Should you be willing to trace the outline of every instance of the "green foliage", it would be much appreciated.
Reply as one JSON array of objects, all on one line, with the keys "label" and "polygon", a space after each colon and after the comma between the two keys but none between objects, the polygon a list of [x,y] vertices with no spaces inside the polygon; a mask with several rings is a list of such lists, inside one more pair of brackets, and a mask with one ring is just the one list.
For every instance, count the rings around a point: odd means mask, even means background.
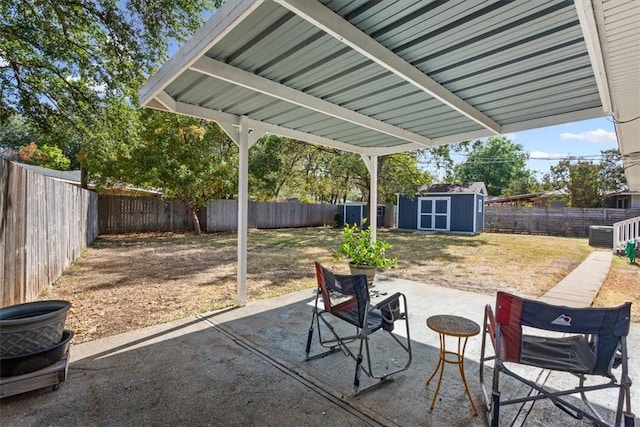
[{"label": "green foliage", "polygon": [[237,174],[233,158],[229,153],[237,150],[218,125],[200,120],[157,111],[145,110],[143,114],[144,127],[141,144],[131,153],[132,160],[131,164],[139,171],[138,178],[141,185],[162,189],[166,196],[179,198],[190,208],[194,209],[204,206],[210,199],[227,197],[235,192],[236,181],[232,177]]},{"label": "green foliage", "polygon": [[523,151],[522,145],[514,143],[504,137],[490,137],[487,141],[476,140],[472,145],[466,160],[462,163],[455,166],[455,181],[460,182],[484,181],[489,195],[497,196],[514,181],[524,177],[531,176],[531,172],[526,169],[527,153]]},{"label": "green foliage", "polygon": [[45,144],[39,148],[40,152],[36,157],[39,157],[38,161],[38,165],[52,169],[61,170],[69,170],[70,163],[69,159],[65,157],[61,149],[57,147],[53,147]]},{"label": "green foliage", "polygon": [[[274,136],[270,136],[268,140],[269,147],[259,147],[255,155],[250,152],[250,169],[252,178],[250,191],[253,196],[263,200],[268,197],[289,196],[298,196],[304,201],[338,204],[350,200],[368,200],[370,180],[367,168],[359,155]],[[396,193],[412,193],[421,186],[431,181],[431,176],[418,168],[417,153],[403,153],[387,156],[381,156],[378,160],[378,201],[394,203]],[[262,170],[268,170],[268,173],[257,173]],[[258,144],[263,144],[264,138]]]},{"label": "green foliage", "polygon": [[4,147],[17,149],[21,146],[24,146],[39,139],[33,127],[23,116],[16,114],[12,114],[5,120],[0,121],[0,147]]},{"label": "green foliage", "polygon": [[[128,184],[138,187],[162,191],[166,197],[174,197],[182,201],[192,215],[195,231],[199,233],[196,211],[211,199],[232,197],[237,190],[237,148],[216,124],[201,120],[158,111],[134,109],[114,98],[110,105],[108,114],[118,118],[107,127],[100,128],[90,135],[79,156],[90,172],[90,178],[100,187],[108,187],[120,184]],[[105,135],[114,135],[109,140]]]},{"label": "green foliage", "polygon": [[267,135],[259,140],[249,151],[249,183],[250,195],[255,199],[261,201],[276,200],[279,192],[281,172],[286,155],[281,152],[284,142],[282,138],[274,135]]},{"label": "green foliage", "polygon": [[343,256],[349,258],[351,263],[358,265],[363,265],[374,266],[380,268],[391,268],[396,266],[398,261],[397,258],[390,258],[386,256],[386,250],[391,248],[391,244],[381,240],[371,241],[371,228],[360,229],[356,224],[350,225],[346,224],[342,231],[342,241],[340,245],[333,253],[333,258],[336,260]]},{"label": "green foliage", "polygon": [[529,174],[529,175],[518,178],[509,182],[508,186],[501,191],[501,196],[511,196],[516,195],[529,194],[543,191],[542,190],[542,187],[533,176]]},{"label": "green foliage", "polygon": [[625,188],[627,182],[621,155],[619,149],[610,149],[608,150],[601,151],[602,158],[600,162],[602,166],[601,174],[603,179],[603,184],[606,192],[613,192],[620,191]]},{"label": "green foliage", "polygon": [[605,193],[601,174],[602,166],[591,162],[581,161],[572,164],[570,160],[562,160],[556,166],[552,166],[549,180],[553,183],[554,188],[567,191],[569,198],[569,206],[574,207],[603,207]]},{"label": "green foliage", "polygon": [[[145,173],[141,166],[133,161],[133,152],[139,149],[142,145],[141,134],[143,130],[143,125],[141,115],[142,111],[130,105],[125,101],[114,96],[110,96],[105,99],[105,105],[102,111],[105,120],[101,125],[87,130],[82,139],[82,147],[77,157],[89,173],[90,180],[100,187],[108,187],[119,184],[127,183],[145,188],[150,186],[145,180]],[[69,135],[70,139],[74,138]]]},{"label": "green foliage", "polygon": [[395,154],[388,156],[383,156],[379,158],[379,167],[378,186],[379,200],[383,203],[396,203],[396,194],[415,195],[419,188],[432,182],[432,176],[427,172],[420,169],[418,163],[419,152],[408,152]]},{"label": "green foliage", "polygon": [[604,150],[602,154],[602,160],[597,163],[578,160],[574,163],[570,160],[561,160],[557,165],[550,168],[550,173],[543,178],[546,183],[550,188],[567,191],[569,197],[569,205],[573,207],[604,207],[606,194],[622,190],[626,181],[620,155],[619,150]]},{"label": "green foliage", "polygon": [[[63,138],[52,137],[48,144],[54,139],[63,143],[85,137],[87,133],[108,134],[110,116],[103,114],[109,96],[131,105],[136,103],[137,91],[142,83],[166,58],[170,40],[182,42],[198,28],[205,17],[203,12],[210,11],[216,2],[208,0],[160,0],[152,1],[130,0],[117,2],[106,0],[61,1],[57,0],[27,1],[0,0],[0,124],[17,113],[29,120],[45,136],[60,132]],[[101,132],[95,132],[106,124],[106,130]],[[66,147],[60,146],[66,153]]]},{"label": "green foliage", "polygon": [[421,163],[427,168],[433,169],[435,174],[443,182],[455,182],[454,172],[455,162],[451,155],[469,151],[470,147],[470,141],[465,141],[457,144],[450,144],[427,148],[418,151],[418,157]]},{"label": "green foliage", "polygon": [[22,162],[51,169],[60,170],[69,170],[70,160],[63,155],[61,148],[46,145],[46,144],[39,147],[36,143],[32,142],[21,147],[18,151],[18,157]]}]

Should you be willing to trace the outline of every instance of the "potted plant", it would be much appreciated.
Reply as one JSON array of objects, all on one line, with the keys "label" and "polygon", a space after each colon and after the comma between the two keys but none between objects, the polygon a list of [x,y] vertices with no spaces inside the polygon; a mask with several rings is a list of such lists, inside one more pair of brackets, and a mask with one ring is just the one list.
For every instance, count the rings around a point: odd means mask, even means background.
[{"label": "potted plant", "polygon": [[391,268],[397,266],[397,258],[390,258],[386,256],[386,250],[392,247],[390,243],[381,240],[371,241],[371,228],[359,228],[356,224],[344,226],[342,232],[342,242],[338,248],[334,251],[333,256],[336,261],[342,256],[350,259],[350,264],[351,274],[367,274],[367,283],[372,284],[374,279],[376,268]]}]

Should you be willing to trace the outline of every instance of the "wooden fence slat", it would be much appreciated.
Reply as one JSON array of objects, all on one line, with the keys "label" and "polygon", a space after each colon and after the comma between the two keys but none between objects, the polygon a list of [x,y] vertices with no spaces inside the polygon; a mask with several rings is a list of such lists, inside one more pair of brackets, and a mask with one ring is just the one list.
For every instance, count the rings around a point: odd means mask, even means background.
[{"label": "wooden fence slat", "polygon": [[[98,200],[95,193],[43,176],[4,159],[0,159],[0,210],[2,217],[0,224],[0,260],[3,266],[0,272],[0,304],[4,306],[27,302],[37,298],[44,288],[53,284],[72,261],[80,255],[82,248],[93,241],[97,235],[97,206]],[[93,215],[89,219],[86,215]]]},{"label": "wooden fence slat", "polygon": [[593,225],[602,226],[610,226],[616,222],[635,217],[640,215],[640,209],[583,208],[542,208],[499,206],[487,206],[485,210],[485,231],[497,231],[519,233],[557,235],[577,237],[587,237],[589,233],[589,227]]},{"label": "wooden fence slat", "polygon": [[[173,200],[164,200],[158,197],[129,197],[106,195],[99,195],[97,207],[98,211],[98,230],[100,234],[108,234],[153,231],[191,231],[193,227],[191,219],[185,206],[180,202]],[[299,203],[249,202],[248,228],[281,228],[319,226],[336,222],[334,216],[341,208],[336,205],[315,205]],[[199,215],[202,229],[210,232],[223,231],[235,231],[237,227],[237,202],[233,200],[214,200]]]}]

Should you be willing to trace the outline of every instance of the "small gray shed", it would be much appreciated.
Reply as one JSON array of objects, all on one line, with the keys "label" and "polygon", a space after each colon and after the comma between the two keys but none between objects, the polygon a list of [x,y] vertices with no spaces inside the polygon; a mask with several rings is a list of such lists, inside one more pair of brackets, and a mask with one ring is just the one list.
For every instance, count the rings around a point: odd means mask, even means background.
[{"label": "small gray shed", "polygon": [[487,192],[483,182],[472,182],[463,184],[435,184],[423,187],[413,198],[399,195],[397,206],[397,225],[399,229],[412,229],[445,232],[452,232],[476,234],[482,232],[484,228],[484,203]]}]

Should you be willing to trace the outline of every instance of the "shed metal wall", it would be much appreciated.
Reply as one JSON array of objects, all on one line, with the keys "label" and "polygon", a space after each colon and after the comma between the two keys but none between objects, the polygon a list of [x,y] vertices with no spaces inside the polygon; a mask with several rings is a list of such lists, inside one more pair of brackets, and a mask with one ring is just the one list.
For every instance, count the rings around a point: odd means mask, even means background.
[{"label": "shed metal wall", "polygon": [[417,196],[412,199],[405,196],[399,196],[398,207],[398,228],[403,229],[417,229],[417,220],[418,200]]},{"label": "shed metal wall", "polygon": [[451,198],[451,209],[449,213],[450,217],[450,231],[455,232],[474,232],[473,226],[475,211],[475,195],[471,194],[450,194],[444,195],[442,196],[447,196]]},{"label": "shed metal wall", "polygon": [[[477,200],[481,200],[484,204],[484,196],[471,194],[434,193],[421,196],[424,197],[447,197],[451,199],[450,210],[449,214],[450,218],[450,232],[463,232],[468,233],[479,232],[483,230],[484,212],[477,213]],[[418,197],[411,199],[405,196],[400,196],[398,203],[398,223],[397,227],[401,229],[417,229]],[[474,231],[474,219],[476,222],[476,228]]]}]

